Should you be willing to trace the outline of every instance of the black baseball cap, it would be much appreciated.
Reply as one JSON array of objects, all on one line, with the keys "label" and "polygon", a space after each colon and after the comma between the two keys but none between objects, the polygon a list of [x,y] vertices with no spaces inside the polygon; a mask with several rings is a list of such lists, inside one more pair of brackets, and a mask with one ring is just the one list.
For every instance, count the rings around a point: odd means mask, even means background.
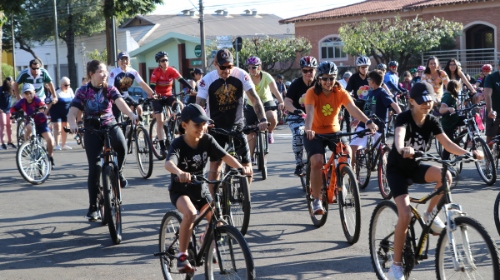
[{"label": "black baseball cap", "polygon": [[205,73],[201,70],[203,69],[197,68],[196,68],[193,70],[193,74],[202,74]]},{"label": "black baseball cap", "polygon": [[234,64],[233,63],[233,56],[231,52],[227,49],[222,49],[218,51],[217,52],[215,58],[216,63],[219,65],[223,65],[227,63],[230,65]]},{"label": "black baseball cap", "polygon": [[188,104],[182,111],[181,115],[181,119],[182,121],[179,125],[179,132],[182,134],[186,133],[185,132],[182,126],[182,122],[186,122],[190,120],[197,124],[205,122],[212,121],[206,114],[204,109],[200,106],[197,104]]},{"label": "black baseball cap", "polygon": [[424,82],[419,82],[414,84],[410,91],[410,98],[414,99],[417,103],[419,105],[420,105],[425,102],[430,101],[436,101],[435,94],[433,87],[428,83]]},{"label": "black baseball cap", "polygon": [[123,57],[131,58],[130,57],[130,56],[128,52],[124,51],[122,53],[121,51],[118,55],[118,60],[119,60]]}]

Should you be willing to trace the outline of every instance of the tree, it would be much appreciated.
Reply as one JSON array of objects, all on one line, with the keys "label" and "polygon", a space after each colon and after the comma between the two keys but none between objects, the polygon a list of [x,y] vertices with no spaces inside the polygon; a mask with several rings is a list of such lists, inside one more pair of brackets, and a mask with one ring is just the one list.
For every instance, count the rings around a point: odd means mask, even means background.
[{"label": "tree", "polygon": [[[25,11],[21,5],[21,4],[23,4],[18,1],[0,1],[0,40],[3,36],[3,26],[6,21],[7,21],[9,16],[12,15],[21,14],[25,13]],[[0,46],[0,61],[2,61],[2,58],[3,48],[4,47]],[[0,67],[0,76],[2,76],[1,69]]]},{"label": "tree", "polygon": [[[288,64],[288,69],[283,69],[283,73],[291,68],[298,55],[308,54],[311,48],[310,42],[304,38],[286,38],[281,40],[267,36],[265,37],[255,37],[251,39],[245,38],[242,43],[242,48],[239,53],[239,63],[242,68],[245,68],[247,58],[251,56],[258,56],[262,61],[262,70],[268,70],[273,69],[279,63]],[[218,50],[216,42],[214,42],[207,47],[207,58],[212,50]],[[230,47],[230,51],[235,55],[235,50]]]},{"label": "tree", "polygon": [[399,15],[392,19],[384,19],[377,21],[369,21],[365,18],[361,22],[350,24],[346,24],[339,29],[339,33],[344,43],[344,51],[350,55],[357,56],[362,54],[373,56],[377,63],[387,63],[392,60],[399,61],[399,72],[404,70],[409,59],[433,48],[439,46],[442,37],[453,36],[455,32],[460,32],[463,28],[462,24],[434,17],[432,20],[424,21],[419,18],[402,20]]}]

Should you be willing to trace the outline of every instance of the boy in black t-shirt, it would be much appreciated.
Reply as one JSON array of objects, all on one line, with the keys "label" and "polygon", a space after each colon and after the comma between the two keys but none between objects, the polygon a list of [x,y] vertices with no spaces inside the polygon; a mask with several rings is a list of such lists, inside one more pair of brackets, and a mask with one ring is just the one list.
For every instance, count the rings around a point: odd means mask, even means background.
[{"label": "boy in black t-shirt", "polygon": [[[181,116],[182,122],[179,127],[179,130],[182,135],[174,140],[169,149],[165,164],[165,169],[171,173],[171,184],[169,188],[171,202],[183,215],[179,233],[179,251],[178,255],[177,268],[180,273],[189,273],[194,271],[188,260],[188,245],[193,228],[193,224],[197,215],[197,210],[203,211],[208,205],[212,198],[208,189],[204,184],[189,184],[191,181],[191,174],[196,175],[202,175],[207,163],[209,157],[220,158],[228,165],[235,168],[243,168],[245,174],[251,174],[251,167],[244,167],[233,157],[227,154],[225,150],[219,145],[211,135],[205,133],[209,119],[202,108],[196,104],[189,104],[183,110]],[[211,220],[211,212],[206,215],[207,220]],[[178,177],[178,182],[174,181]]]},{"label": "boy in black t-shirt", "polygon": [[[404,242],[411,216],[411,211],[408,190],[408,178],[417,184],[436,183],[435,190],[441,186],[441,167],[434,166],[418,162],[413,158],[416,150],[425,151],[427,143],[432,132],[447,151],[457,155],[462,155],[468,152],[454,143],[445,135],[437,118],[429,113],[434,106],[435,94],[432,86],[427,83],[416,83],[410,90],[410,101],[412,109],[399,114],[395,122],[395,138],[393,147],[388,157],[387,172],[387,180],[398,209],[398,221],[394,235],[394,261],[388,273],[388,279],[404,279],[401,263]],[[431,201],[423,218],[427,221],[432,217],[431,213],[442,195],[437,195]],[[434,232],[439,234],[446,225],[436,216],[431,227]],[[481,152],[472,151],[476,158],[481,159],[483,156]],[[448,171],[447,178],[451,185],[452,176]]]}]

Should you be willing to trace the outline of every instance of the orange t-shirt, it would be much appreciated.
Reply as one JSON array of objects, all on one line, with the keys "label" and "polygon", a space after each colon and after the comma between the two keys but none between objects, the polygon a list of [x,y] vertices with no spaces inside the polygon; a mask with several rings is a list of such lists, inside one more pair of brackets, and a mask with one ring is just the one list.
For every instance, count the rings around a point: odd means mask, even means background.
[{"label": "orange t-shirt", "polygon": [[314,105],[314,117],[312,126],[312,130],[319,134],[328,134],[338,132],[340,127],[338,119],[338,115],[342,105],[346,106],[348,103],[353,102],[348,92],[342,88],[334,87],[331,94],[327,97],[322,93],[318,96],[314,91],[314,86],[306,91],[305,105]]}]

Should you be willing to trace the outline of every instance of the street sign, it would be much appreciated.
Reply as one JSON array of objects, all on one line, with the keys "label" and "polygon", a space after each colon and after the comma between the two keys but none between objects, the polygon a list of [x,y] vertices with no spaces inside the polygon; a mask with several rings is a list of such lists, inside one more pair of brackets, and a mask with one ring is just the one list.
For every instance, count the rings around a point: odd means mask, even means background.
[{"label": "street sign", "polygon": [[241,37],[237,37],[234,41],[233,44],[233,48],[239,52],[240,50],[241,52],[242,44],[242,39]]},{"label": "street sign", "polygon": [[194,52],[196,57],[201,57],[201,45],[196,45],[198,46],[195,46]]},{"label": "street sign", "polygon": [[233,47],[232,40],[233,42],[232,36],[216,36],[217,44],[217,48],[220,49],[225,48],[229,48]]},{"label": "street sign", "polygon": [[191,65],[194,66],[200,66],[201,64],[201,60],[194,60],[196,61],[191,61]]},{"label": "street sign", "polygon": [[211,54],[212,54],[212,58],[215,58],[215,56],[217,52],[216,50],[213,50]]}]

